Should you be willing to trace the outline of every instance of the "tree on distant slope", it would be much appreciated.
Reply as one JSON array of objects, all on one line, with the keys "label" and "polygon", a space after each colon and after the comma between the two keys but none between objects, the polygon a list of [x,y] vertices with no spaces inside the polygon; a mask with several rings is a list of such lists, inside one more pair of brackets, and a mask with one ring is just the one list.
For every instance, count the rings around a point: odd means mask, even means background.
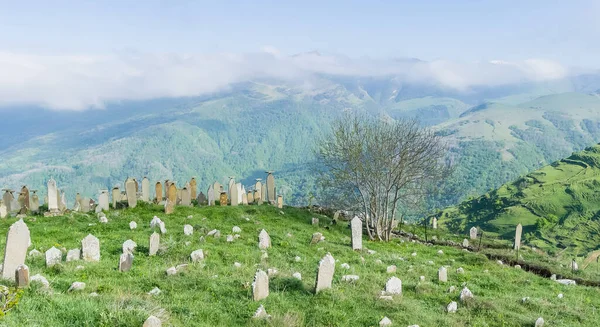
[{"label": "tree on distant slope", "polygon": [[366,115],[346,114],[332,123],[332,133],[320,140],[316,153],[318,166],[322,167],[320,179],[323,188],[337,195],[338,205],[361,212],[365,220],[367,232],[370,239],[389,240],[394,224],[394,219],[401,219],[405,209],[420,203],[427,194],[429,186],[443,178],[448,170],[446,161],[447,147],[442,138],[429,129],[420,126],[417,121],[404,119],[396,120],[379,118]]}]

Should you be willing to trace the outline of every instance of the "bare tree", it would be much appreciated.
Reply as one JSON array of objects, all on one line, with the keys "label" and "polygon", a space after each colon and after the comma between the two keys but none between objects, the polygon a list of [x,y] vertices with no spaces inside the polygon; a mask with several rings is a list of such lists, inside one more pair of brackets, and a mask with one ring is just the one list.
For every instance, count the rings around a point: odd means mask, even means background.
[{"label": "bare tree", "polygon": [[432,131],[419,125],[417,121],[404,119],[396,120],[379,118],[366,115],[346,114],[332,123],[332,133],[320,140],[316,154],[318,163],[322,168],[320,179],[323,188],[342,196],[335,197],[347,203],[338,203],[348,208],[349,200],[356,204],[355,209],[363,213],[369,238],[389,241],[394,225],[394,220],[403,218],[403,208],[413,207],[422,202],[432,182],[438,182],[444,176],[448,166],[445,162],[447,147],[443,140]]}]

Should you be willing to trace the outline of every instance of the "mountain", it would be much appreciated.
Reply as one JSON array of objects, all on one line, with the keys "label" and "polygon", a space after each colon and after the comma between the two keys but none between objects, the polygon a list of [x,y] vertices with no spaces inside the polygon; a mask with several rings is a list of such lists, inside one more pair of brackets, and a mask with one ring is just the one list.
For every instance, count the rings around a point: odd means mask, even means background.
[{"label": "mountain", "polygon": [[202,190],[215,180],[226,182],[229,176],[238,176],[248,186],[257,178],[265,178],[264,170],[274,170],[286,203],[304,205],[316,190],[311,163],[315,142],[329,130],[329,122],[347,110],[362,111],[394,118],[414,117],[447,137],[456,169],[453,176],[441,187],[445,192],[429,200],[428,209],[455,204],[469,196],[481,194],[532,170],[600,141],[600,98],[592,91],[600,88],[600,79],[579,77],[552,82],[494,87],[474,88],[468,92],[452,90],[437,86],[403,82],[394,76],[362,77],[320,75],[303,83],[274,80],[260,80],[237,84],[221,92],[197,97],[109,103],[105,108],[76,112],[53,111],[26,107],[0,108],[3,119],[9,123],[0,127],[0,186],[16,189],[24,184],[45,194],[45,184],[51,175],[67,193],[67,199],[72,205],[75,193],[95,197],[98,190],[121,184],[130,175],[140,178],[146,176],[152,181],[171,179],[182,185],[195,175]]},{"label": "mountain", "polygon": [[486,232],[504,239],[513,240],[516,225],[522,223],[525,240],[532,245],[553,252],[566,249],[571,253],[583,253],[598,249],[598,234],[600,230],[600,145],[595,145],[526,175],[493,191],[476,198],[465,201],[458,205],[444,210],[438,213],[439,224],[455,232],[463,233],[473,226],[479,226]]}]

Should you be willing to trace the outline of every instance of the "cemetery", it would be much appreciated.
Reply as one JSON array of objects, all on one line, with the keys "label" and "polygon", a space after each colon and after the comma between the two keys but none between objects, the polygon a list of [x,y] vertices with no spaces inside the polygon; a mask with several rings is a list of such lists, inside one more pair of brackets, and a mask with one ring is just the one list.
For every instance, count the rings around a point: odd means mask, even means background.
[{"label": "cemetery", "polygon": [[111,190],[100,190],[96,199],[66,194],[52,177],[45,192],[29,190],[24,185],[16,197],[13,190],[5,190],[0,205],[0,230],[8,236],[0,240],[3,251],[2,315],[0,325],[15,326],[437,326],[597,326],[600,289],[594,282],[600,276],[594,264],[580,270],[577,261],[566,263],[556,261],[521,241],[522,226],[516,225],[514,243],[501,245],[497,240],[484,238],[483,231],[474,226],[463,236],[442,230],[435,219],[427,226],[404,224],[399,226],[390,242],[371,241],[364,232],[364,221],[356,215],[327,214],[315,207],[301,208],[286,206],[282,196],[278,195],[274,175],[268,171],[265,184],[243,185],[231,178],[227,185],[216,182],[201,189],[193,178],[180,188],[174,181],[155,182],[153,191],[149,180],[130,178]]}]

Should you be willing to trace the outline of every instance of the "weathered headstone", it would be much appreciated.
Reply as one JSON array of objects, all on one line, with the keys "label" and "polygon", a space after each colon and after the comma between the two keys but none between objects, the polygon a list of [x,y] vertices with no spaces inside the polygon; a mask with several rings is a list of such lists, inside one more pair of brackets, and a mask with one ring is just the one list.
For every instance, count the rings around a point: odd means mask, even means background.
[{"label": "weathered headstone", "polygon": [[362,250],[362,223],[361,219],[356,216],[351,220],[351,221],[352,245],[352,249],[355,250]]},{"label": "weathered headstone", "polygon": [[60,213],[61,212],[63,212],[66,210],[67,206],[66,195],[64,191],[60,191],[60,199],[58,204]]},{"label": "weathered headstone", "polygon": [[516,228],[515,234],[514,249],[516,250],[520,249],[521,241],[522,229],[522,225],[519,223]]},{"label": "weathered headstone", "polygon": [[39,197],[36,192],[38,191],[36,190],[31,190],[32,194],[30,202],[30,210],[34,213],[38,213],[39,211],[40,204],[39,199]]},{"label": "weathered headstone", "polygon": [[200,192],[196,198],[198,205],[207,205],[208,203],[208,201],[204,193],[202,192]]},{"label": "weathered headstone", "polygon": [[265,201],[269,202],[268,201],[267,196],[267,188],[266,184],[263,183],[261,187],[261,199],[259,204],[261,204]]},{"label": "weathered headstone", "polygon": [[15,276],[16,286],[19,288],[23,288],[28,286],[29,284],[29,269],[27,265],[23,264],[19,265],[18,265],[15,271]]},{"label": "weathered headstone", "polygon": [[132,253],[124,253],[120,255],[119,266],[119,271],[122,272],[126,272],[130,270],[132,266],[133,260],[134,257]]},{"label": "weathered headstone", "polygon": [[190,207],[191,205],[191,193],[187,187],[185,187],[182,189],[181,196],[181,205],[183,206]]},{"label": "weathered headstone", "polygon": [[227,194],[228,192],[228,199],[232,200],[232,195],[231,193],[236,184],[233,176],[231,176],[229,180]]},{"label": "weathered headstone", "polygon": [[24,264],[30,239],[30,232],[27,226],[22,220],[19,220],[10,226],[8,231],[5,249],[4,259],[2,269],[2,278],[11,280],[15,278],[15,271],[18,266]]},{"label": "weathered headstone", "polygon": [[223,191],[223,186],[219,182],[215,182],[213,185],[214,198],[215,200],[220,199],[220,196]]},{"label": "weathered headstone", "polygon": [[477,239],[478,230],[477,227],[472,227],[470,230],[470,239],[475,240],[473,239]]},{"label": "weathered headstone", "polygon": [[147,318],[142,327],[162,327],[162,323],[160,319],[152,315]]},{"label": "weathered headstone", "polygon": [[227,194],[226,192],[222,192],[220,195],[219,202],[220,200],[220,206],[227,206],[228,200]]},{"label": "weathered headstone", "polygon": [[30,193],[27,187],[26,186],[22,186],[20,194],[21,202],[21,207],[20,214],[28,214],[26,213],[30,211]]},{"label": "weathered headstone", "polygon": [[149,256],[155,256],[158,251],[160,244],[160,234],[159,234],[155,232],[150,236],[149,249]]},{"label": "weathered headstone", "polygon": [[332,284],[333,277],[335,270],[335,260],[332,255],[328,253],[322,259],[319,264],[316,281],[315,292],[317,293],[322,290],[331,288]]},{"label": "weathered headstone", "polygon": [[11,212],[11,203],[13,199],[13,197],[10,190],[6,189],[5,188],[5,192],[3,195],[3,199],[2,199],[7,211],[7,212]]},{"label": "weathered headstone", "polygon": [[284,208],[283,207],[283,196],[281,195],[280,194],[277,198],[277,207],[280,209]]},{"label": "weathered headstone", "polygon": [[388,294],[394,295],[398,295],[402,294],[402,283],[400,279],[394,276],[389,279],[386,283],[385,288],[385,293]]},{"label": "weathered headstone", "polygon": [[266,179],[267,195],[268,202],[271,204],[274,204],[276,199],[275,194],[275,180],[272,171],[267,171],[269,172],[265,172],[268,174]]},{"label": "weathered headstone", "polygon": [[122,244],[122,252],[125,253],[134,253],[135,249],[137,246],[137,245],[133,240],[129,239]]},{"label": "weathered headstone", "polygon": [[254,192],[254,197],[255,201],[264,200],[263,198],[262,200],[262,185],[261,180],[263,179],[256,179],[256,182],[254,186],[255,194]]},{"label": "weathered headstone", "polygon": [[51,212],[58,212],[59,208],[58,204],[59,200],[59,195],[57,187],[56,182],[52,177],[48,182],[47,184],[48,200],[48,210]]},{"label": "weathered headstone", "polygon": [[156,204],[160,204],[161,201],[162,203],[163,195],[163,188],[161,182],[157,182],[155,185],[155,200],[154,200]]},{"label": "weathered headstone", "polygon": [[187,224],[185,225],[184,226],[184,235],[189,236],[193,234],[193,231],[194,229],[192,225]]},{"label": "weathered headstone", "polygon": [[253,204],[254,202],[254,195],[252,191],[249,191],[247,194],[247,199],[249,204]]},{"label": "weathered headstone", "polygon": [[243,203],[243,196],[242,198],[243,192],[243,188],[241,183],[237,183],[236,185],[237,191],[237,199],[238,205],[242,205]]},{"label": "weathered headstone", "polygon": [[130,208],[135,208],[137,204],[137,199],[136,182],[133,178],[128,178],[125,184],[126,196],[127,196],[128,206]]},{"label": "weathered headstone", "polygon": [[322,233],[318,232],[314,232],[316,233],[313,233],[310,244],[313,245],[319,243],[323,238],[323,237]]},{"label": "weathered headstone", "polygon": [[67,252],[66,261],[67,262],[80,260],[81,254],[81,253],[80,249],[72,249]]},{"label": "weathered headstone", "polygon": [[0,200],[0,218],[6,218],[8,215],[8,211],[6,205],[5,205],[3,200]]},{"label": "weathered headstone", "polygon": [[230,202],[231,200],[231,206],[238,206],[239,204],[239,198],[238,189],[237,185],[233,184],[230,193],[231,193],[231,197]]},{"label": "weathered headstone", "polygon": [[168,214],[173,214],[177,199],[177,189],[175,185],[175,183],[170,183],[168,189],[167,198],[165,204],[165,213]]},{"label": "weathered headstone", "polygon": [[108,211],[109,209],[109,199],[108,190],[102,190],[99,192],[101,192],[98,199],[98,206],[100,209],[98,210],[104,211]]},{"label": "weathered headstone", "polygon": [[438,278],[439,282],[447,282],[447,269],[443,266],[439,268],[438,273]]},{"label": "weathered headstone", "polygon": [[266,249],[271,247],[271,240],[269,234],[263,228],[259,234],[259,249]]},{"label": "weathered headstone", "polygon": [[437,229],[437,218],[434,217],[432,220],[432,227],[433,229]]},{"label": "weathered headstone", "polygon": [[210,185],[207,191],[208,205],[211,206],[215,205],[216,198],[215,195],[214,186],[212,185]]},{"label": "weathered headstone", "polygon": [[150,182],[148,178],[146,177],[145,176],[142,180],[141,185],[141,197],[142,201],[146,202],[150,202]]},{"label": "weathered headstone", "polygon": [[121,197],[121,193],[119,187],[114,187],[112,190],[112,199],[113,209],[116,209],[117,207],[117,202],[119,202]]},{"label": "weathered headstone", "polygon": [[85,261],[96,262],[100,261],[100,244],[99,239],[89,233],[82,241],[82,259]]},{"label": "weathered headstone", "polygon": [[463,241],[462,245],[464,248],[468,248],[469,246],[469,240],[467,239],[463,239]]},{"label": "weathered headstone", "polygon": [[84,213],[88,213],[90,210],[90,199],[88,198],[82,198],[79,203],[80,205],[80,212]]},{"label": "weathered headstone", "polygon": [[253,295],[253,301],[259,301],[268,297],[269,293],[269,278],[267,274],[263,271],[259,269],[255,275],[254,281],[252,285]]},{"label": "weathered headstone", "polygon": [[62,252],[58,249],[55,247],[51,248],[45,252],[46,264],[47,268],[61,263],[62,257]]},{"label": "weathered headstone", "polygon": [[195,178],[196,177],[192,177],[192,178],[189,183],[190,187],[189,189],[190,191],[190,196],[192,199],[196,199],[197,197],[197,182]]},{"label": "weathered headstone", "polygon": [[248,200],[248,196],[244,191],[242,194],[242,203],[243,205],[247,205],[249,204]]}]

